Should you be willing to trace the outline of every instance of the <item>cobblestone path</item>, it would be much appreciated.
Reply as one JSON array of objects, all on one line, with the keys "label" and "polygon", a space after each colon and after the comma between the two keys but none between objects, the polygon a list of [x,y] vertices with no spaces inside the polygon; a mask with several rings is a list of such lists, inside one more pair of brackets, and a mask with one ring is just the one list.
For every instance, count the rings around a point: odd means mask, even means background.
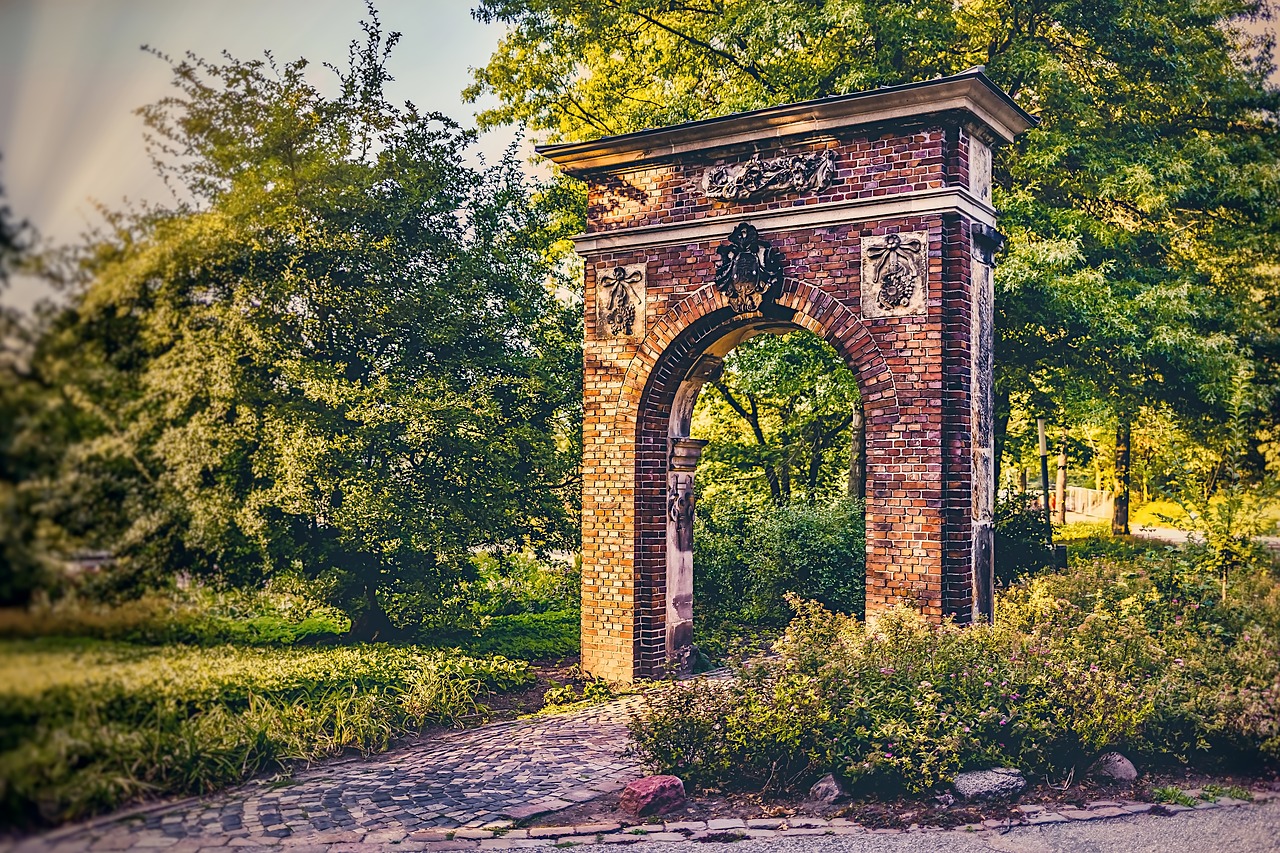
[{"label": "cobblestone path", "polygon": [[281,844],[400,841],[415,832],[502,824],[561,809],[619,789],[642,774],[637,764],[621,756],[626,744],[626,719],[639,698],[633,696],[565,715],[499,723],[452,732],[378,756],[327,763],[301,770],[283,784],[257,782],[199,800],[189,800],[64,829],[24,840],[14,848],[17,852],[152,849],[168,848],[174,853],[213,846],[273,846]]}]

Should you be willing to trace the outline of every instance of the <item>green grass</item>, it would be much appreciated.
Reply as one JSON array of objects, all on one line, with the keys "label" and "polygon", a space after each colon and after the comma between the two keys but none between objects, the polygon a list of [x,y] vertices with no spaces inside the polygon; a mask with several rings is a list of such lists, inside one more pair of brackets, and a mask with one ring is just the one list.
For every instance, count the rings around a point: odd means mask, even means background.
[{"label": "green grass", "polygon": [[488,617],[477,632],[463,631],[441,631],[423,637],[423,644],[439,648],[456,648],[470,654],[498,654],[515,660],[536,661],[558,660],[577,653],[580,647],[580,614],[576,611],[554,611],[545,613],[525,613]]},{"label": "green grass", "polygon": [[533,682],[529,665],[499,657],[473,657],[446,650],[378,645],[293,649],[129,645],[91,640],[44,639],[0,642],[0,822],[10,825],[63,822],[108,810],[148,795],[202,794],[266,771],[355,750],[368,753],[386,749],[395,737],[432,725],[457,723],[480,712],[485,694],[511,690]]}]

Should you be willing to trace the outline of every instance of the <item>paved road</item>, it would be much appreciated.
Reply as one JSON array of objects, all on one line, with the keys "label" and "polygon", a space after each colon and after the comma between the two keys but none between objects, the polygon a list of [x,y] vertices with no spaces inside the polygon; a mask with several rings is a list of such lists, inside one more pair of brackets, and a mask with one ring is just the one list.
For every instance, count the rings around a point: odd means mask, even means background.
[{"label": "paved road", "polygon": [[[677,853],[683,851],[750,853],[1206,853],[1275,853],[1280,850],[1280,799],[1261,804],[1185,812],[1169,816],[1137,815],[1111,820],[1061,823],[976,832],[930,831],[881,834],[866,832],[852,835],[782,837],[726,843],[670,842],[636,843],[625,848],[631,853]],[[588,845],[574,848],[582,853],[603,853],[617,850],[617,845]]]}]

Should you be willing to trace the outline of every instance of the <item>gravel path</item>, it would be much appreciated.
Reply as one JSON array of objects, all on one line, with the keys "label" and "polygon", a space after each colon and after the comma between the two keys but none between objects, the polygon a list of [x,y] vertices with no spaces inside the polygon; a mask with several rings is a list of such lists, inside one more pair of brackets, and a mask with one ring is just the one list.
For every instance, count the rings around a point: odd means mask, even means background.
[{"label": "gravel path", "polygon": [[[631,853],[676,853],[687,849],[713,853],[731,850],[735,853],[993,853],[1191,853],[1273,853],[1280,850],[1280,798],[1259,804],[1190,811],[1168,816],[1136,815],[1114,820],[1078,821],[977,832],[951,831],[927,831],[893,834],[863,833],[837,836],[789,836],[729,843],[664,842],[632,844],[626,848]],[[618,850],[616,845],[587,845],[573,848],[582,853],[601,853]]]}]

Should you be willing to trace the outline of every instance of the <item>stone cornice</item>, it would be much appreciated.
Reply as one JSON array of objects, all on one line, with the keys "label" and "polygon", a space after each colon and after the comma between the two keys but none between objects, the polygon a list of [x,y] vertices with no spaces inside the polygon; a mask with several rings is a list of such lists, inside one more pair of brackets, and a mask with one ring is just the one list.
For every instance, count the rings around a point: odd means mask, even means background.
[{"label": "stone cornice", "polygon": [[822,135],[845,129],[910,120],[947,113],[964,113],[1006,143],[1038,122],[986,77],[980,68],[950,77],[779,106],[585,142],[538,146],[536,150],[571,174],[623,168],[642,163],[672,159],[695,152],[704,153],[730,146],[789,137]]},{"label": "stone cornice", "polygon": [[936,189],[821,204],[711,216],[691,222],[655,225],[580,235],[572,238],[579,253],[592,254],[605,251],[673,244],[683,244],[722,239],[739,223],[748,222],[761,232],[772,232],[809,227],[819,227],[931,214],[960,214],[975,222],[994,227],[997,211],[962,187],[944,187]]}]

